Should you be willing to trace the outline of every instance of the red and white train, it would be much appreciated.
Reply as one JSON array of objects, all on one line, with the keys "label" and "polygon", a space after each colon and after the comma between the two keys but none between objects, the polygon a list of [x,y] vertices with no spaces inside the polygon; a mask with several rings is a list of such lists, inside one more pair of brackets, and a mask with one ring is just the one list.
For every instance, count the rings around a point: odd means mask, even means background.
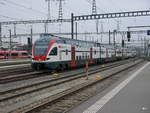
[{"label": "red and white train", "polygon": [[71,67],[76,67],[85,65],[85,63],[88,59],[90,65],[98,63],[110,62],[118,60],[122,60],[120,59],[125,58],[135,57],[137,52],[132,50],[119,48],[115,49],[111,47],[107,47],[103,46],[99,43],[71,39],[54,36],[50,34],[41,34],[40,39],[36,41],[32,49],[32,68],[36,70],[45,69],[55,70],[58,69],[63,69]]},{"label": "red and white train", "polygon": [[12,51],[8,50],[0,50],[0,59],[10,59],[23,58],[28,58],[28,52],[27,51],[23,51],[11,50]]}]

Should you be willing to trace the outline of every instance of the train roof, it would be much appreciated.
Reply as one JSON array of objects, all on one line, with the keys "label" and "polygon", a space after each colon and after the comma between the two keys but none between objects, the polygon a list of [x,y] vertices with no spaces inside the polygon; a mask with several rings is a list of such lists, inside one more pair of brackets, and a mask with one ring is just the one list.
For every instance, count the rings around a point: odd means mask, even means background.
[{"label": "train roof", "polygon": [[57,43],[61,43],[74,45],[83,46],[100,46],[100,43],[87,41],[72,39],[67,38],[51,35],[53,34],[41,34],[40,37],[40,39],[36,41],[39,42],[47,42],[48,43],[52,40],[56,40]]},{"label": "train roof", "polygon": [[[35,42],[37,42],[46,44],[50,44],[48,43],[52,40],[56,40],[57,43],[70,44],[72,45],[83,46],[98,47],[100,46],[103,47],[110,49],[114,49],[114,46],[113,45],[105,44],[101,44],[96,42],[86,41],[73,39],[67,38],[56,36],[52,34],[46,33],[40,35],[40,39]],[[119,46],[116,46],[116,49],[131,49],[129,48],[123,48]]]}]

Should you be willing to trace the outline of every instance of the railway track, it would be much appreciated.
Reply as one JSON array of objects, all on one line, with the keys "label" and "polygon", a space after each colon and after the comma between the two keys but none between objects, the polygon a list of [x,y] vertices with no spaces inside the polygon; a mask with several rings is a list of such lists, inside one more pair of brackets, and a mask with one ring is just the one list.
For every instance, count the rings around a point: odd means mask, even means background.
[{"label": "railway track", "polygon": [[0,78],[0,84],[5,84],[13,82],[21,81],[22,80],[26,80],[39,77],[43,76],[47,76],[46,73],[48,72],[34,72],[32,69],[28,71],[24,70],[22,70],[26,72],[24,73],[25,72],[21,72],[21,74],[17,74],[17,76],[15,72],[14,75],[6,76]]},{"label": "railway track", "polygon": [[[110,75],[95,81],[91,81],[85,84],[81,85],[78,86],[80,87],[75,88],[75,87],[72,89],[68,89],[71,91],[65,91],[60,94],[58,94],[51,98],[46,98],[50,100],[40,103],[36,106],[29,107],[29,105],[26,109],[26,106],[23,110],[24,110],[24,113],[67,113],[74,107],[78,105],[88,99],[96,94],[96,88],[95,86],[99,84],[100,85],[101,83],[101,92],[104,88],[105,89],[115,82],[121,77],[120,75],[116,76],[119,73],[123,72],[127,70],[130,70],[130,72],[134,65],[135,66],[141,63],[142,62],[138,62],[133,65],[130,65],[130,66],[123,69],[110,74]],[[21,110],[17,110],[20,111],[22,111]]]},{"label": "railway track", "polygon": [[20,68],[29,67],[32,65],[28,63],[29,64],[22,64],[14,65],[4,66],[0,66],[0,71],[3,72],[7,72],[8,70],[12,70]]},{"label": "railway track", "polygon": [[[51,77],[51,79],[43,81],[33,84],[28,85],[21,87],[16,88],[7,90],[4,91],[4,90],[0,92],[0,102],[8,101],[12,99],[20,97],[25,95],[29,95],[29,94],[37,92],[44,89],[53,87],[61,85],[66,83],[69,82],[76,80],[77,82],[77,80],[82,78],[85,77],[85,72],[79,72],[81,73],[77,72],[79,73],[73,74],[73,73],[69,75],[55,78],[56,77]],[[103,66],[98,68],[98,67],[95,69],[91,68],[89,71],[89,74],[92,75],[92,74],[107,70],[117,67],[119,67],[120,66],[128,63],[132,61],[130,60],[129,59],[127,63],[127,61],[123,61],[115,63],[112,64],[105,67]],[[72,76],[73,75],[75,76]]]},{"label": "railway track", "polygon": [[20,60],[9,60],[11,61],[7,60],[0,61],[0,66],[8,66],[13,65],[11,66],[16,65],[23,64],[27,64],[31,63],[31,60],[30,59],[26,60],[22,60],[24,59]]},{"label": "railway track", "polygon": [[25,73],[29,72],[33,72],[34,71],[30,68],[32,67],[21,67],[17,69],[15,69],[1,70],[0,71],[0,79],[7,77],[13,76],[16,75]]},{"label": "railway track", "polygon": [[[50,73],[49,71],[45,72],[47,71],[43,72],[33,72],[33,71],[30,66],[26,65],[28,66],[22,67],[18,67],[18,65],[16,69],[15,67],[11,69],[3,70],[0,72],[0,84],[4,84],[17,81],[28,79],[34,78],[42,76],[46,76],[47,73],[51,74]],[[86,72],[84,71],[82,71],[81,74]],[[93,68],[98,68],[94,66]],[[120,62],[122,62],[121,60]]]}]

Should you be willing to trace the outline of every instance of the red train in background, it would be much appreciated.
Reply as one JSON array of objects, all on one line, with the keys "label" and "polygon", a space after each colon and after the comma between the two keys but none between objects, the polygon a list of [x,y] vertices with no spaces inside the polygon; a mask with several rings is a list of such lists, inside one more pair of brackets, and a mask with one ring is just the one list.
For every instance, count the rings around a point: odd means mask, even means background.
[{"label": "red train in background", "polygon": [[12,51],[8,50],[0,50],[0,59],[13,59],[22,58],[26,58],[30,57],[28,56],[28,52],[27,51],[23,51],[11,50]]}]

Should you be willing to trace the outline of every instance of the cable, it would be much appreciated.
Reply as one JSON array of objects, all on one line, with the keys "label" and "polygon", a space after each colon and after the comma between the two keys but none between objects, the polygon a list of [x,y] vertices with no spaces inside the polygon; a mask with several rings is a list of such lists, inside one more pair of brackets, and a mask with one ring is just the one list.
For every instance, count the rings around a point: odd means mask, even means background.
[{"label": "cable", "polygon": [[[20,2],[23,2],[27,4],[30,4],[31,2],[31,0],[23,0]],[[20,0],[19,0],[19,1],[20,1]]]},{"label": "cable", "polygon": [[[20,9],[20,7],[18,11],[18,7],[12,6],[10,5],[12,4],[7,4],[5,7],[6,9],[11,8],[15,9],[14,13],[16,13],[13,15],[20,15],[20,11],[22,15],[23,14],[27,14],[30,15],[31,18],[31,14],[26,12],[24,9]],[[22,18],[22,20],[23,20],[23,19]]]},{"label": "cable", "polygon": [[20,4],[13,2],[9,0],[2,0],[13,5],[27,9],[38,13],[46,15],[46,13],[40,11],[35,9],[30,8]]},{"label": "cable", "polygon": [[123,10],[112,0],[108,0],[117,7],[117,9],[118,9],[123,12]]},{"label": "cable", "polygon": [[24,20],[20,18],[9,17],[11,16],[0,15],[1,17],[10,19],[17,20]]}]

